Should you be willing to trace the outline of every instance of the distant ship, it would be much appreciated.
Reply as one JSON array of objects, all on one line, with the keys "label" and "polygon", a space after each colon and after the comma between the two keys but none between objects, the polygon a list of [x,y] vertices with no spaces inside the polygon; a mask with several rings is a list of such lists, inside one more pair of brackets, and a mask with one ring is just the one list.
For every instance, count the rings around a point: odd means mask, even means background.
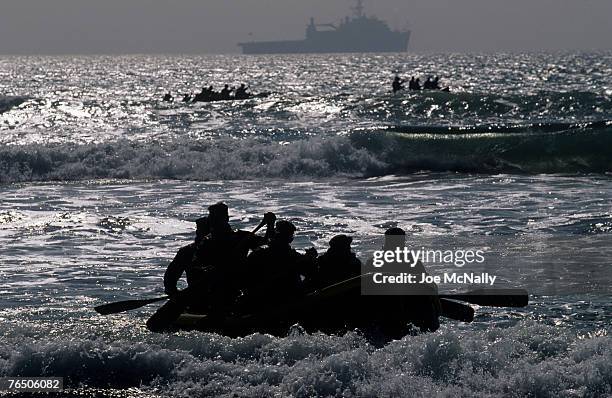
[{"label": "distant ship", "polygon": [[[242,48],[244,54],[275,54],[298,53],[336,53],[359,52],[402,52],[407,50],[411,31],[395,31],[390,29],[387,23],[376,18],[364,15],[363,0],[358,0],[355,9],[355,17],[351,18],[347,16],[339,26],[331,24],[316,25],[312,17],[306,31],[306,36],[305,40],[246,42],[237,44]],[[319,31],[320,26],[326,28]]]}]

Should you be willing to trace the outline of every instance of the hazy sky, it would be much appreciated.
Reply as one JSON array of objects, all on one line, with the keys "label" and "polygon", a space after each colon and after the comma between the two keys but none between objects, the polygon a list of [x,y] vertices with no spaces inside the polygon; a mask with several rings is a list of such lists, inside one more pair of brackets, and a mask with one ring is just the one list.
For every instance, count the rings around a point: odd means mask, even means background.
[{"label": "hazy sky", "polygon": [[[336,22],[349,13],[349,8],[354,2],[350,0],[0,0],[0,53],[7,54],[144,53],[183,53],[238,52],[237,42],[249,39],[249,32],[252,39],[302,39],[309,16],[314,16],[318,22]],[[398,28],[409,26],[413,32],[410,48],[417,51],[448,51],[541,50],[576,49],[612,49],[612,0],[365,0],[366,12],[378,16]]]}]

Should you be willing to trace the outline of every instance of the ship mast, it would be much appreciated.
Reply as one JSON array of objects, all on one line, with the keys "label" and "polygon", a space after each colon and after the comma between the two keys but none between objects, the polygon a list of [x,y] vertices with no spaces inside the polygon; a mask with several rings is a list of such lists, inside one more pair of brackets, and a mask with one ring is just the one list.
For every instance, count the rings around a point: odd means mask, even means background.
[{"label": "ship mast", "polygon": [[356,18],[360,18],[363,17],[364,13],[363,10],[364,12],[363,0],[357,0],[356,3],[357,3],[355,7],[353,9],[355,13]]}]

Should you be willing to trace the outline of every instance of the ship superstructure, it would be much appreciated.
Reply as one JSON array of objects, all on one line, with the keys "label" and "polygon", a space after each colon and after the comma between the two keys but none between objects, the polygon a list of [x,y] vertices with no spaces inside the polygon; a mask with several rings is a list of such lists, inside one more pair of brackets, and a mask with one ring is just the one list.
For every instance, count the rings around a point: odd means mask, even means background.
[{"label": "ship superstructure", "polygon": [[353,18],[347,16],[338,26],[331,24],[316,24],[313,17],[306,29],[306,38],[302,40],[246,42],[237,44],[242,48],[244,54],[271,54],[294,53],[335,53],[358,52],[402,52],[407,50],[410,37],[410,30],[400,31],[390,29],[387,23],[375,17],[367,16],[364,12],[363,1],[359,0],[354,8],[355,14]]}]

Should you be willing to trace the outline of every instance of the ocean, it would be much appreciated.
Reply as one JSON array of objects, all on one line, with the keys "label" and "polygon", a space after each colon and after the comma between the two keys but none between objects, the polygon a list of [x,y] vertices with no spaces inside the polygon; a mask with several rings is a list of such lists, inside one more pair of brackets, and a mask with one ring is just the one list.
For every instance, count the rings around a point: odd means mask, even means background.
[{"label": "ocean", "polygon": [[[432,397],[612,397],[612,260],[612,52],[569,53],[285,55],[0,57],[0,376],[64,377],[65,396],[133,397],[200,396],[253,397]],[[294,245],[299,251],[314,246],[321,254],[334,234],[351,234],[355,252],[364,261],[379,247],[385,229],[397,226],[407,230],[410,248],[483,249],[486,261],[482,266],[462,269],[497,274],[500,287],[525,287],[530,293],[530,305],[524,308],[475,307],[475,321],[468,324],[442,318],[440,330],[377,345],[353,329],[342,335],[310,334],[295,326],[282,338],[259,333],[236,339],[203,332],[150,333],[143,325],[158,304],[121,314],[101,316],[92,307],[109,302],[163,295],[163,272],[179,248],[193,241],[194,220],[205,214],[207,206],[220,200],[228,204],[233,227],[252,230],[267,210],[295,223],[298,229]],[[212,84],[216,89],[248,83],[252,92],[270,92],[269,97],[213,103],[181,103],[182,96]],[[390,92],[395,72],[404,77],[438,75],[451,92]],[[454,265],[430,264],[427,270],[435,276],[454,269]],[[160,101],[167,91],[176,97],[174,104]],[[442,286],[450,291],[466,291],[466,286]]]}]

